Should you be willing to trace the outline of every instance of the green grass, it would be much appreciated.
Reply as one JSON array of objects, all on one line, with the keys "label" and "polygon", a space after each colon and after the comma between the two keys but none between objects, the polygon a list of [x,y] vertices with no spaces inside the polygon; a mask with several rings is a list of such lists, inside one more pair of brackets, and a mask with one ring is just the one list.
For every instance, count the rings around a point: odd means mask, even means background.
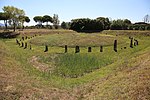
[{"label": "green grass", "polygon": [[111,63],[112,63],[111,59],[107,57],[99,57],[93,54],[83,54],[79,53],[81,54],[66,54],[58,56],[57,61],[55,61],[59,63],[56,64],[57,68],[55,69],[55,73],[62,76],[67,77],[77,78],[79,76],[84,76],[82,75],[90,72],[91,72],[96,69],[98,69]]}]

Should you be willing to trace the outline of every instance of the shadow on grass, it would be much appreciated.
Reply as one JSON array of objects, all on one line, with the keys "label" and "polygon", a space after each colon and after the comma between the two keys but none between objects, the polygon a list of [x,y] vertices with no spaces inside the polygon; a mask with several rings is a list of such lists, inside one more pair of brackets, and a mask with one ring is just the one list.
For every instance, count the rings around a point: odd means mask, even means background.
[{"label": "shadow on grass", "polygon": [[102,30],[73,30],[80,33],[97,33],[102,32]]},{"label": "shadow on grass", "polygon": [[10,38],[15,38],[21,33],[11,32],[1,32],[0,34],[0,38],[7,39],[7,38],[12,39]]}]

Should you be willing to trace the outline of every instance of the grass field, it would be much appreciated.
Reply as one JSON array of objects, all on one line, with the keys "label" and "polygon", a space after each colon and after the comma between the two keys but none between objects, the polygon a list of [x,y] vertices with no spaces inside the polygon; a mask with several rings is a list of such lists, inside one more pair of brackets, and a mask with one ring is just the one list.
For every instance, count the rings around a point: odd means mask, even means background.
[{"label": "grass field", "polygon": [[[73,31],[67,30],[25,30],[19,35],[15,38],[9,39],[0,38],[0,82],[0,99],[37,99],[56,100],[60,99],[77,100],[87,99],[91,100],[95,100],[108,99],[106,100],[123,99],[134,100],[141,99],[146,100],[150,99],[150,31],[104,31],[100,33],[77,33]],[[130,41],[129,36],[133,37],[139,41],[139,45],[132,48],[130,48]],[[21,42],[28,42],[28,46],[25,50],[23,47],[19,47],[16,43],[16,38]],[[113,48],[113,44],[116,39],[118,40],[118,47],[117,45],[118,52],[114,52]],[[75,46],[80,46],[80,53],[75,53]],[[64,54],[64,45],[68,45],[68,52]],[[27,36],[32,38],[24,40],[20,40],[22,36]],[[92,47],[92,52],[88,53],[87,50],[88,46]],[[45,46],[47,44],[49,48],[48,52],[44,52]],[[103,47],[103,52],[100,52],[100,48],[101,44]],[[32,46],[32,50],[28,49],[30,44]]]}]

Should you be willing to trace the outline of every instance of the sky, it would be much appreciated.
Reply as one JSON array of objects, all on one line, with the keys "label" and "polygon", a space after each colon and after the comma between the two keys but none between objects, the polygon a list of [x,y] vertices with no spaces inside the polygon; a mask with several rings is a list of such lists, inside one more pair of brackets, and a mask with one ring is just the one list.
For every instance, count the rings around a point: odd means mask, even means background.
[{"label": "sky", "polygon": [[[35,16],[39,16],[50,15],[52,18],[53,14],[58,14],[60,22],[64,21],[67,22],[71,21],[72,19],[81,18],[89,18],[94,19],[98,17],[108,17],[112,19],[112,20],[121,19],[127,19],[131,20],[132,23],[139,22],[143,21],[144,16],[148,14],[150,15],[150,0],[0,0],[0,12],[3,12],[2,8],[5,6],[13,6],[24,10],[27,16],[31,19],[30,23],[26,24],[27,25],[35,25],[37,24],[33,21],[33,17]],[[2,22],[3,23],[1,20],[0,23]]]}]

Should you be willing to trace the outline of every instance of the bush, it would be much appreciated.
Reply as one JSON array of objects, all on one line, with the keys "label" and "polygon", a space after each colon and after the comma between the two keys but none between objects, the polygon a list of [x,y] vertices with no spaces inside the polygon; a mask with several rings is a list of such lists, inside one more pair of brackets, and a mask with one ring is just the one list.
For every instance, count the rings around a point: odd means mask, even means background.
[{"label": "bush", "polygon": [[87,18],[83,18],[79,19],[76,19],[72,20],[70,28],[71,29],[75,31],[82,32],[93,32],[102,31],[103,29],[103,25],[101,21],[94,19],[96,20],[94,20]]}]

